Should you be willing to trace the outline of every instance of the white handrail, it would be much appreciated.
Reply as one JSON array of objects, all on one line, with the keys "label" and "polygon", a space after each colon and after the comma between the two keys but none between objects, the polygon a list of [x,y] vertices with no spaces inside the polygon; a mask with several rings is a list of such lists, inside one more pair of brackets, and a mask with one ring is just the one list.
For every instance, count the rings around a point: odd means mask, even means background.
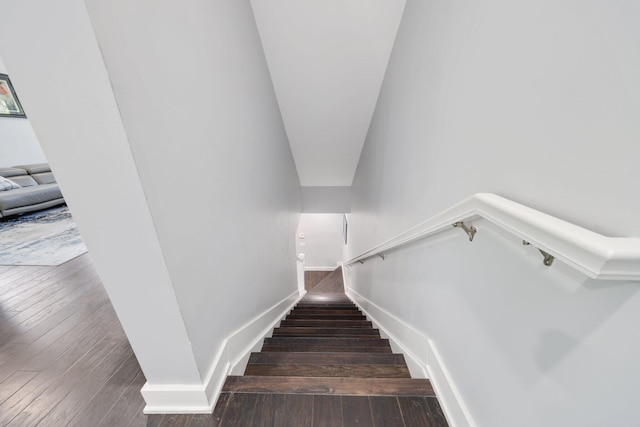
[{"label": "white handrail", "polygon": [[378,255],[384,257],[384,253],[402,246],[447,230],[453,230],[452,225],[457,222],[470,222],[478,218],[483,218],[526,241],[594,279],[607,280],[640,280],[640,239],[633,237],[618,238],[614,237],[607,237],[533,209],[491,193],[478,193],[426,220],[414,227],[370,249],[345,263],[348,266]]}]

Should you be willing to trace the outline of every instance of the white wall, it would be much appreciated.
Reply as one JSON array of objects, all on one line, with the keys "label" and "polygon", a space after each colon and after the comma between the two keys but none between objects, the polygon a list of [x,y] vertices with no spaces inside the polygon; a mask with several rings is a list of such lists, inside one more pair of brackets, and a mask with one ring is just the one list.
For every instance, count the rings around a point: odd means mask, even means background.
[{"label": "white wall", "polygon": [[[342,260],[344,242],[343,235],[343,214],[329,214],[325,213],[313,214],[305,213],[301,215],[300,222],[297,229],[297,241],[298,253],[304,253],[305,257],[305,261],[304,266],[305,270],[314,270],[330,268],[337,268],[337,263]],[[304,233],[304,237],[300,237],[300,233]]]},{"label": "white wall", "polygon": [[[355,255],[476,192],[493,192],[595,231],[610,236],[640,236],[637,160],[640,156],[640,43],[640,5],[615,1],[514,2],[495,0],[478,3],[408,0],[352,190],[349,255]],[[571,272],[558,263],[549,269],[542,266],[540,253],[479,223],[480,232],[472,244],[459,229],[429,242],[351,268],[354,290],[433,339],[478,426],[570,426],[633,425],[637,417],[637,405],[628,396],[638,395],[640,343],[633,339],[640,316],[640,284],[594,282]]]},{"label": "white wall", "polygon": [[108,2],[89,0],[88,8],[112,83],[122,118],[198,365],[203,375],[208,371],[224,339],[241,326],[296,290],[295,235],[300,209],[299,182],[251,8],[247,0],[167,2],[117,0]]},{"label": "white wall", "polygon": [[20,88],[35,126],[42,139],[77,222],[150,385],[171,391],[189,383],[197,387],[181,387],[187,394],[198,389],[208,377],[215,356],[227,336],[296,290],[295,233],[300,211],[299,183],[251,10],[248,1],[190,1],[172,5],[166,2],[89,1],[75,0],[18,4],[1,1],[11,25],[0,27],[0,49]]},{"label": "white wall", "polygon": [[199,384],[201,379],[181,315],[160,244],[106,71],[83,0],[67,0],[54,3],[43,0],[27,4],[0,1],[7,20],[0,28],[0,51],[20,92],[21,99],[28,107],[30,118],[47,151],[50,162],[110,298],[148,381],[159,383]]},{"label": "white wall", "polygon": [[[47,161],[29,120],[24,118],[4,117],[0,117],[0,167],[38,163],[43,163]],[[9,75],[19,98],[21,92],[17,89],[11,75],[7,70],[0,55],[0,73]],[[21,98],[22,108],[26,108]]]}]

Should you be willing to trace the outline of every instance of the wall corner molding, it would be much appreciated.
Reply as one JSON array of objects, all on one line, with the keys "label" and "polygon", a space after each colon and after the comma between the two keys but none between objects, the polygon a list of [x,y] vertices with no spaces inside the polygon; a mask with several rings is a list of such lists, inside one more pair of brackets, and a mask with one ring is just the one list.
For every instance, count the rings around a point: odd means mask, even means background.
[{"label": "wall corner molding", "polygon": [[276,325],[305,294],[296,290],[289,295],[251,320],[224,339],[217,354],[201,384],[188,385],[182,384],[151,384],[147,382],[141,390],[147,404],[144,409],[144,414],[208,414],[212,413],[226,378],[230,374],[241,374],[245,367],[251,352],[260,350],[264,338],[268,336]]}]

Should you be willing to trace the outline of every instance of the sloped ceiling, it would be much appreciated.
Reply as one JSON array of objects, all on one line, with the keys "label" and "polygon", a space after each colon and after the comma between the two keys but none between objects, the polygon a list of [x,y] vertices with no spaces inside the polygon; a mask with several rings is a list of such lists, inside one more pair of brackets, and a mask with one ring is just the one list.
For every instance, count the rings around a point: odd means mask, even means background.
[{"label": "sloped ceiling", "polygon": [[252,6],[287,133],[302,186],[350,186],[352,182],[404,8],[405,0],[251,0]]}]

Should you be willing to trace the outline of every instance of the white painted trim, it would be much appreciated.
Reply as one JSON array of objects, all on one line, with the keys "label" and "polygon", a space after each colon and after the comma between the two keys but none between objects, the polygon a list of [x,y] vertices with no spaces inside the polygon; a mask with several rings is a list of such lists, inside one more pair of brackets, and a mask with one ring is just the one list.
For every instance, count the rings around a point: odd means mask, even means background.
[{"label": "white painted trim", "polygon": [[346,294],[347,286],[347,281],[346,270],[344,266],[343,262],[339,262],[338,265],[339,268],[341,268],[342,277],[343,281],[343,287]]},{"label": "white painted trim", "polygon": [[438,397],[439,402],[444,412],[450,427],[476,427],[476,425],[460,393],[450,375],[433,341],[428,339],[427,367],[430,377],[430,381]]},{"label": "white painted trim", "polygon": [[147,404],[144,410],[144,414],[153,414],[212,413],[225,380],[229,374],[244,370],[250,353],[257,350],[261,347],[263,339],[271,334],[273,329],[278,323],[306,293],[297,290],[288,296],[251,320],[227,337],[223,342],[202,384],[193,385],[173,384],[152,384],[146,383],[141,390]]},{"label": "white painted trim", "polygon": [[296,263],[297,285],[298,289],[300,293],[306,293],[305,287],[304,270],[304,261],[298,258]]},{"label": "white painted trim", "polygon": [[337,269],[338,268],[337,264],[336,266],[305,266],[304,269],[306,271],[331,271],[331,272]]},{"label": "white painted trim", "polygon": [[354,302],[381,333],[382,336],[389,339],[394,351],[399,351],[405,355],[405,359],[413,377],[416,378],[428,378],[426,367],[427,337],[412,327],[353,290],[345,288],[346,294]]},{"label": "white painted trim", "polygon": [[478,193],[426,220],[414,227],[374,247],[345,263],[348,267],[357,262],[398,248],[409,243],[452,229],[452,224],[459,221],[465,221],[469,226],[473,220],[481,217],[554,256],[558,260],[563,262],[594,279],[607,280],[640,280],[640,238],[630,237],[618,238],[604,236],[491,193]]},{"label": "white painted trim", "polygon": [[380,331],[381,335],[388,338],[394,351],[403,353],[413,378],[429,378],[434,389],[449,425],[453,427],[477,427],[432,340],[410,325],[403,321],[350,288],[345,281],[345,287],[347,295],[365,314]]}]

